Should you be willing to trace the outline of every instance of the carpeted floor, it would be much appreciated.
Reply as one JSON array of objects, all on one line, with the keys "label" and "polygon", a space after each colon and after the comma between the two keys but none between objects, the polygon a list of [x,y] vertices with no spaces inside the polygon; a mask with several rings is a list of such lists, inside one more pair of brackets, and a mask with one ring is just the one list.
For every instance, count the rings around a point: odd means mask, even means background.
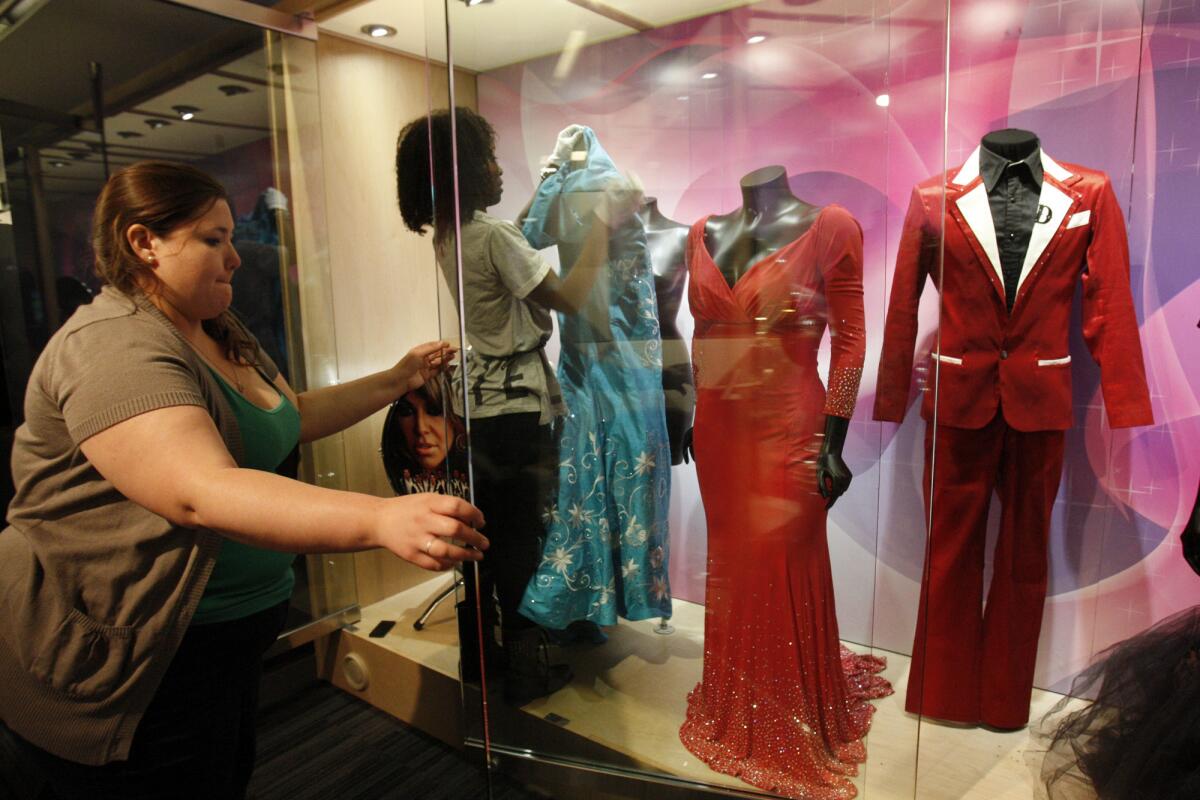
[{"label": "carpeted floor", "polygon": [[488,795],[488,779],[480,751],[458,751],[330,685],[317,683],[264,710],[259,722],[258,761],[248,796],[254,800],[475,800],[537,800],[510,779],[500,775],[492,775],[492,795]]}]

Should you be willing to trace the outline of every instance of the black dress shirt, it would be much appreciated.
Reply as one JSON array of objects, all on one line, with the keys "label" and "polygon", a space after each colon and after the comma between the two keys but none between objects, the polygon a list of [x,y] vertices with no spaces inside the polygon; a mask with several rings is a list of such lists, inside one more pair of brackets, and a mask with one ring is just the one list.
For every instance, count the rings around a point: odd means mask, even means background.
[{"label": "black dress shirt", "polygon": [[1034,226],[1039,220],[1040,191],[1043,180],[1040,147],[1036,147],[1027,157],[1019,161],[1010,161],[981,146],[980,151],[980,171],[988,196],[998,245],[1008,312],[1012,311],[1021,270]]}]

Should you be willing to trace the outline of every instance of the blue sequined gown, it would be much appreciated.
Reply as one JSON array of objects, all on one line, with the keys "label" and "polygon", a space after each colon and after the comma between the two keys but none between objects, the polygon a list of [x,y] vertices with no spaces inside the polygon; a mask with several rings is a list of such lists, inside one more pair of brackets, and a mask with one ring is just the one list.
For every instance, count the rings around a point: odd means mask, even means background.
[{"label": "blue sequined gown", "polygon": [[[609,234],[609,259],[581,314],[558,316],[561,347],[557,374],[569,412],[561,430],[557,495],[544,510],[545,535],[542,560],[524,595],[520,613],[544,627],[559,630],[580,619],[611,626],[620,617],[635,620],[672,615],[668,571],[668,509],[671,464],[661,377],[661,342],[654,285],[643,228],[631,214]],[[592,224],[596,224],[595,200],[622,178],[590,129],[575,127],[575,149],[587,151],[586,161],[571,161],[541,183],[522,232],[536,249],[557,244],[564,272],[574,264]]]}]

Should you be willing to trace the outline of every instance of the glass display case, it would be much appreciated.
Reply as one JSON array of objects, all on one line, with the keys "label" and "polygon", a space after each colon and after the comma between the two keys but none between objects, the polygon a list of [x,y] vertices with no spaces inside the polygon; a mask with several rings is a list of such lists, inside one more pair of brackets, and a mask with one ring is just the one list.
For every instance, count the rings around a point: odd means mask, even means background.
[{"label": "glass display case", "polygon": [[[237,23],[184,7],[220,3],[138,3],[172,17],[162,27],[216,42],[200,72],[122,79],[110,54],[108,104],[97,112],[86,78],[61,108],[36,108],[34,88],[9,85],[4,59],[39,20],[0,26],[0,244],[6,420],[17,419],[22,381],[72,285],[89,283],[82,224],[107,168],[157,154],[197,163],[227,182],[243,225],[237,248],[260,272],[246,308],[299,387],[325,385],[383,369],[411,345],[440,336],[461,349],[455,373],[303,455],[302,479],[377,495],[435,490],[467,497],[484,509],[491,545],[481,566],[434,576],[383,552],[310,558],[296,621],[320,623],[292,639],[339,629],[318,654],[323,677],[554,797],[1002,798],[1087,796],[1096,773],[1069,746],[1107,722],[1089,708],[1137,707],[1137,697],[1096,697],[1099,664],[1127,670],[1170,697],[1172,677],[1191,669],[1186,618],[1198,586],[1177,545],[1200,481],[1200,388],[1190,370],[1198,345],[1195,198],[1200,187],[1200,79],[1191,75],[1200,10],[1172,0],[658,0],[378,0],[310,3],[316,22],[259,8]],[[1147,746],[1137,727],[1109,759],[1141,786],[1174,778],[1161,760],[1121,761]],[[77,0],[47,0],[42,23],[95,8]]]},{"label": "glass display case", "polygon": [[[796,797],[915,796],[919,721],[903,704],[924,531],[918,420],[897,428],[871,419],[896,250],[912,185],[945,168],[946,14],[943,3],[866,3],[609,4],[601,9],[497,2],[475,6],[448,3],[448,39],[454,63],[477,71],[478,114],[490,125],[503,192],[463,211],[458,239],[466,339],[465,396],[476,501],[489,517],[491,575],[463,598],[482,645],[484,673],[466,711],[480,718],[478,742],[495,756],[537,758],[636,776],[676,790]],[[458,123],[458,192],[472,199],[488,179],[488,153],[473,142],[481,123],[468,113]],[[493,346],[486,298],[504,291],[533,331],[507,350]],[[920,318],[923,332],[937,330],[938,306],[933,298]],[[512,22],[526,13],[554,21],[535,32]],[[516,393],[504,377],[526,378]]]},{"label": "glass display case", "polygon": [[[599,4],[499,1],[445,4],[447,33],[426,40],[428,55],[475,74],[476,102],[458,115],[455,153],[432,168],[454,170],[459,211],[453,237],[442,237],[444,288],[460,310],[464,367],[454,391],[470,441],[471,493],[488,517],[494,547],[459,599],[467,739],[510,770],[532,761],[597,772],[657,785],[655,790],[791,797],[1020,797],[1040,784],[1046,732],[1091,696],[1072,697],[1072,679],[1104,649],[1191,605],[1195,583],[1175,544],[1194,501],[1196,391],[1182,364],[1196,339],[1186,210],[1197,179],[1186,120],[1197,92],[1187,41],[1200,21],[1193,10],[1160,3],[814,2]],[[464,105],[450,95],[432,98],[435,109]]]}]

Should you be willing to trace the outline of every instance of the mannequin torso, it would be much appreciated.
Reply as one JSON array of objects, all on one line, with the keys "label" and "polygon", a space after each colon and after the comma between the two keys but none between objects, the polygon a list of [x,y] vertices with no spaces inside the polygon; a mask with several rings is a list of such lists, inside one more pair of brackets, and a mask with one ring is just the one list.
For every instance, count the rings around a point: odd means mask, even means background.
[{"label": "mannequin torso", "polygon": [[676,339],[681,338],[676,328],[676,319],[681,302],[686,278],[685,256],[688,227],[664,216],[659,210],[656,198],[646,198],[638,216],[644,227],[655,283],[660,325],[663,339]]},{"label": "mannequin torso", "polygon": [[[776,251],[800,238],[812,227],[823,207],[805,202],[791,192],[785,167],[772,164],[745,175],[740,182],[743,200],[742,207],[728,214],[710,217],[705,226],[705,246],[730,288],[750,269]],[[849,420],[835,416],[827,416],[820,455],[817,460],[817,485],[829,508],[849,487],[853,475],[840,456],[848,431]]]},{"label": "mannequin torso", "polygon": [[705,227],[705,243],[714,262],[731,286],[750,268],[772,253],[802,236],[812,225],[821,209],[798,198],[790,192],[786,170],[781,166],[773,165],[756,170],[744,176],[740,182],[743,200],[742,207],[728,214],[710,217]]},{"label": "mannequin torso", "polygon": [[682,463],[685,436],[692,423],[695,400],[688,349],[675,325],[686,282],[686,249],[689,227],[663,216],[654,198],[646,198],[637,215],[644,226],[648,251],[654,276],[659,322],[663,346],[663,384],[666,402],[667,428],[671,446],[673,464]]}]

